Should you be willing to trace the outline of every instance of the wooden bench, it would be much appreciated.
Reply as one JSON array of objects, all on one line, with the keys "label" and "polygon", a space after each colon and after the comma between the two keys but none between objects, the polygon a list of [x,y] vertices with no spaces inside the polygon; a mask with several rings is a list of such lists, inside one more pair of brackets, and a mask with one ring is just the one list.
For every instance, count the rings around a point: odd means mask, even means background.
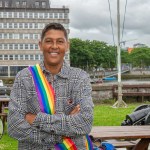
[{"label": "wooden bench", "polygon": [[[144,97],[149,96],[150,96],[150,85],[148,84],[137,84],[139,85],[133,84],[135,85],[123,85],[122,88],[122,96],[126,97],[130,96],[131,97],[137,97],[138,100],[138,97],[142,97],[142,102],[144,101]],[[113,89],[112,87],[113,93],[113,98],[116,99],[118,95],[118,85],[113,85]]]},{"label": "wooden bench", "polygon": [[143,147],[146,149],[144,150],[148,150],[148,146],[150,139],[150,129],[149,131],[150,126],[115,126],[93,126],[92,131],[89,133],[96,139],[101,139],[101,141],[108,141],[108,142],[113,144],[116,148],[127,148],[125,149],[130,150],[134,147],[136,147],[137,150],[140,150],[139,147]]}]

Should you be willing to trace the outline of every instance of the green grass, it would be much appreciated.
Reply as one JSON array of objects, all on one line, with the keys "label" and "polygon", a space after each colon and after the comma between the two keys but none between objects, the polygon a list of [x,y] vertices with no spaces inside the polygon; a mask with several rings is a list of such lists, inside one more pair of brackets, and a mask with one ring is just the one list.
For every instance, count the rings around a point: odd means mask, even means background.
[{"label": "green grass", "polygon": [[122,122],[125,118],[127,114],[129,114],[138,106],[140,105],[136,103],[137,104],[129,104],[127,108],[116,108],[110,107],[113,105],[106,104],[108,105],[104,104],[99,104],[95,105],[94,112],[94,121],[93,126],[118,126],[116,125],[120,126]]},{"label": "green grass", "polygon": [[17,141],[11,138],[5,133],[0,141],[0,150],[17,150],[18,149],[17,146]]},{"label": "green grass", "polygon": [[[137,106],[141,105],[141,103],[138,103],[128,104],[128,107],[126,108],[112,108],[113,102],[108,101],[107,100],[105,104],[103,103],[99,104],[95,104],[94,111],[94,119],[93,126],[113,126],[118,125],[119,127],[124,119],[125,119],[126,115],[131,113]],[[0,141],[0,150],[17,150],[17,141],[11,138],[5,133]],[[149,105],[150,103],[150,102],[148,103]]]}]

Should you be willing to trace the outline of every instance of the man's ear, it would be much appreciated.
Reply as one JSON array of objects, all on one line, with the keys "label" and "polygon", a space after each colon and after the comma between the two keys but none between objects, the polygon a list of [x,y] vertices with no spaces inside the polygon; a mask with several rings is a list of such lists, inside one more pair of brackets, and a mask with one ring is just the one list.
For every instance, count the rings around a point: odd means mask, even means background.
[{"label": "man's ear", "polygon": [[43,51],[42,46],[42,44],[41,39],[38,44],[41,51]]}]

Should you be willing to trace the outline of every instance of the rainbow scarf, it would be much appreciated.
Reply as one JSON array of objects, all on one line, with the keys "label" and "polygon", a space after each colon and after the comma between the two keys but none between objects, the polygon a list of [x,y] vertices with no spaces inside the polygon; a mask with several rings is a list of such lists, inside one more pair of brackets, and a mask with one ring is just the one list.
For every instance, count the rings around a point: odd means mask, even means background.
[{"label": "rainbow scarf", "polygon": [[[42,71],[38,63],[37,65],[29,67],[29,69],[32,75],[34,82],[36,90],[37,93],[40,106],[41,112],[43,112],[51,115],[55,113],[55,95],[54,91],[52,87],[47,80]],[[56,144],[55,147],[56,150],[77,150],[77,148],[73,141],[69,138],[64,136],[63,141],[64,142]],[[86,149],[89,150],[93,150],[92,142],[91,141],[88,135],[86,135]]]}]

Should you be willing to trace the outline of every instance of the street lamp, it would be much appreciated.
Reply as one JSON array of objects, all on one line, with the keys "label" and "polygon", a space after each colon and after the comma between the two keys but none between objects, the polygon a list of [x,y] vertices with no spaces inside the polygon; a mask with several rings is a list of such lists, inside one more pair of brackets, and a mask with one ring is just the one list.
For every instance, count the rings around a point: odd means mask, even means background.
[{"label": "street lamp", "polygon": [[117,39],[118,39],[117,43],[118,41],[117,46],[117,60],[118,74],[118,99],[113,106],[114,107],[123,107],[121,106],[127,107],[127,105],[122,99],[122,89],[121,74],[121,57],[120,42],[120,2],[121,1],[117,0],[117,30],[118,28],[117,32],[118,30]]}]

